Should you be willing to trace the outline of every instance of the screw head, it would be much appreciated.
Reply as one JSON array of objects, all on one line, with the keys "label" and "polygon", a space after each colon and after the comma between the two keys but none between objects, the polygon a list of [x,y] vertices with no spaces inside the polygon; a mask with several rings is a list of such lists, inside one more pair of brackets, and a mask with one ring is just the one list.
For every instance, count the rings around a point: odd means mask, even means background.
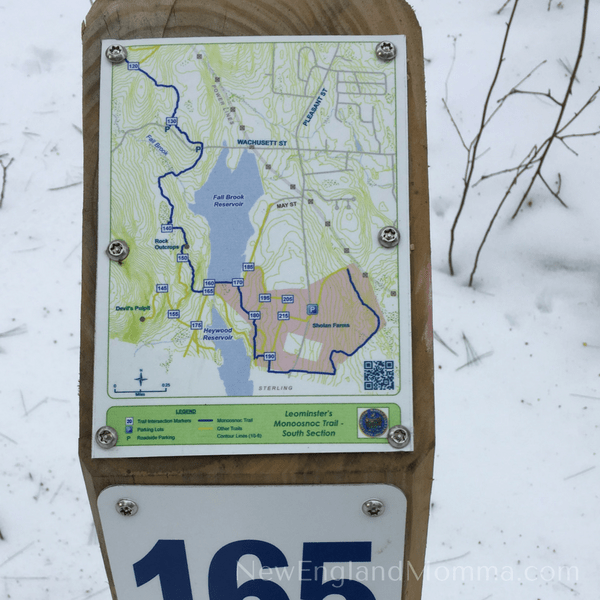
[{"label": "screw head", "polygon": [[388,441],[390,445],[394,448],[399,449],[406,447],[410,443],[411,437],[410,431],[406,427],[398,425],[391,428],[388,432]]},{"label": "screw head", "polygon": [[364,514],[370,517],[377,517],[382,515],[385,511],[385,505],[381,500],[377,499],[369,499],[362,504],[362,510]]},{"label": "screw head", "polygon": [[379,59],[383,61],[388,62],[392,60],[396,57],[396,47],[392,42],[388,41],[382,41],[377,45],[376,50],[376,55]]},{"label": "screw head", "polygon": [[125,61],[127,57],[127,51],[125,47],[119,44],[115,44],[109,46],[106,50],[105,54],[107,58],[111,63],[115,64],[119,64]]},{"label": "screw head", "polygon": [[128,517],[135,515],[138,511],[138,506],[136,502],[130,499],[124,498],[118,501],[115,506],[117,512],[124,516]]},{"label": "screw head", "polygon": [[129,247],[127,243],[122,240],[118,239],[110,242],[107,248],[106,252],[110,260],[121,262],[125,260],[129,254]]},{"label": "screw head", "polygon": [[95,441],[101,448],[105,449],[109,449],[115,446],[118,439],[118,435],[115,429],[111,427],[107,426],[103,426],[98,429],[95,435]]},{"label": "screw head", "polygon": [[390,248],[394,247],[398,245],[400,241],[400,233],[398,229],[393,226],[386,226],[379,231],[378,238],[380,245],[386,248]]}]

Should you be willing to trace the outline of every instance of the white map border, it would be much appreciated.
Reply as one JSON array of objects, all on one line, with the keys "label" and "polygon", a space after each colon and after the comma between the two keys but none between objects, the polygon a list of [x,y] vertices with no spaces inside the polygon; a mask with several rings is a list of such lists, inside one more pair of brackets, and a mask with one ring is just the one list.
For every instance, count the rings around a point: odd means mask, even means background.
[{"label": "white map border", "polygon": [[[94,376],[92,435],[106,423],[107,411],[114,406],[120,406],[107,394],[109,310],[108,290],[110,262],[106,255],[106,249],[111,240],[110,208],[112,64],[104,57],[107,47],[114,44],[128,46],[193,44],[272,43],[291,42],[318,43],[347,42],[373,42],[375,46],[384,36],[257,36],[252,37],[186,38],[115,40],[102,40],[100,88],[98,205],[98,240],[95,335]],[[397,124],[396,167],[398,226],[405,251],[399,253],[399,275],[398,298],[400,325],[400,376],[403,387],[396,396],[329,396],[327,402],[333,404],[371,404],[380,399],[382,404],[396,403],[400,407],[402,424],[413,432],[412,342],[410,278],[409,183],[407,79],[406,37],[401,35],[389,35],[384,37],[396,46],[396,120]],[[344,443],[340,444],[297,443],[277,444],[234,444],[117,446],[107,450],[100,448],[92,439],[92,458],[111,458],[163,456],[238,455],[253,454],[314,453],[399,452],[387,444]],[[230,402],[226,396],[218,398],[199,398],[191,402],[190,398],[172,397],[161,400],[160,405],[297,404],[309,404],[305,395],[294,402],[294,396],[263,396],[258,403],[255,397],[233,397]],[[147,399],[129,399],[121,405],[144,406],[149,404]],[[414,451],[414,436],[409,444],[400,451]]]}]

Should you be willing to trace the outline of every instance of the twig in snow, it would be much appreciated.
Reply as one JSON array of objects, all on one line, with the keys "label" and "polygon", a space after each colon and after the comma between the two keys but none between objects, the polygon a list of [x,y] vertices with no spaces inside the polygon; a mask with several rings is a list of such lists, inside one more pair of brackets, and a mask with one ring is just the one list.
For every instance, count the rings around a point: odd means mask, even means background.
[{"label": "twig in snow", "polygon": [[6,577],[2,577],[2,579],[7,580],[45,580],[50,579],[49,577],[45,577],[41,576],[40,577],[22,576],[4,576]]},{"label": "twig in snow", "polygon": [[65,481],[61,482],[59,486],[53,495],[50,501],[50,504],[53,503],[53,502],[62,488],[64,483],[64,482]]},{"label": "twig in snow", "polygon": [[429,565],[435,565],[444,563],[449,562],[463,558],[464,558],[470,554],[470,550],[462,555],[446,559],[444,559],[427,563]]},{"label": "twig in snow", "polygon": [[509,4],[511,0],[506,0],[506,1],[503,5],[497,12],[497,14],[501,14],[501,13],[504,9]]},{"label": "twig in snow", "polygon": [[2,186],[0,192],[0,208],[2,208],[5,193],[7,177],[7,172],[10,165],[14,162],[14,158],[11,158],[9,162],[6,165],[3,160],[0,160],[0,166],[2,167],[3,175],[2,182]]},{"label": "twig in snow", "polygon": [[470,366],[474,364],[478,364],[481,360],[482,359],[492,355],[493,353],[492,351],[479,355],[475,356],[474,358],[466,363],[460,367],[457,368],[456,371],[460,370],[465,367]]},{"label": "twig in snow", "polygon": [[81,180],[80,182],[77,182],[70,184],[58,187],[53,188],[49,188],[48,191],[57,191],[73,187],[77,186],[82,184]]},{"label": "twig in snow", "polygon": [[571,396],[584,398],[589,399],[600,400],[600,397],[596,397],[587,395],[572,393]]},{"label": "twig in snow", "polygon": [[464,344],[465,346],[467,361],[465,364],[457,368],[456,371],[460,370],[465,367],[481,362],[481,359],[494,354],[491,351],[480,355],[477,354],[474,348],[464,333],[462,335]]},{"label": "twig in snow", "polygon": [[562,582],[559,581],[558,583],[572,592],[577,596],[581,595],[580,594],[578,591],[571,587],[570,587]]},{"label": "twig in snow", "polygon": [[472,144],[469,148],[463,192],[457,213],[451,228],[450,244],[448,254],[448,261],[450,274],[454,276],[454,271],[452,257],[455,235],[455,230],[465,205],[468,192],[475,167],[478,146],[482,136],[484,128],[489,121],[488,116],[488,110],[493,90],[497,81],[504,59],[504,55],[515,12],[518,5],[519,0],[515,1],[507,27],[495,74],[490,87],[484,104],[479,131],[475,137]]},{"label": "twig in snow", "polygon": [[12,253],[23,253],[27,252],[36,251],[44,247],[44,245],[40,246],[39,246],[31,248],[25,248],[27,249],[13,251]]},{"label": "twig in snow", "polygon": [[8,330],[4,332],[0,332],[0,338],[5,337],[10,337],[26,333],[27,329],[26,325],[21,325],[9,330]]},{"label": "twig in snow", "polygon": [[69,253],[65,258],[62,262],[66,262],[71,255],[81,246],[82,242],[80,241]]},{"label": "twig in snow", "polygon": [[477,354],[474,349],[472,345],[466,336],[463,331],[462,337],[465,347],[466,354],[467,360],[473,362],[477,360]]},{"label": "twig in snow", "polygon": [[74,124],[71,125],[81,134],[83,134],[83,133],[82,129],[78,126]]},{"label": "twig in snow", "polygon": [[0,432],[0,436],[17,445],[19,444],[14,440],[8,436]]},{"label": "twig in snow", "polygon": [[11,556],[2,563],[0,563],[0,567],[4,566],[6,564],[24,552],[34,544],[34,542],[32,542],[16,553]]},{"label": "twig in snow", "polygon": [[564,478],[565,481],[573,478],[588,472],[596,468],[596,466],[592,466],[584,470]]},{"label": "twig in snow", "polygon": [[[558,59],[558,63],[563,67],[571,77],[573,70],[568,61],[568,60],[563,61],[562,59]],[[579,81],[576,76],[574,80],[578,83],[580,82]]]},{"label": "twig in snow", "polygon": [[6,539],[3,536],[1,529],[0,531],[0,540],[4,541]]},{"label": "twig in snow", "polygon": [[48,398],[46,397],[35,405],[34,407],[26,411],[25,416],[27,416],[30,414],[40,406],[48,401]]},{"label": "twig in snow", "polygon": [[83,600],[88,600],[88,599],[98,595],[108,590],[110,588],[106,587],[89,595],[86,594],[82,599]]},{"label": "twig in snow", "polygon": [[434,335],[434,339],[438,341],[440,343],[447,349],[456,356],[458,356],[457,352],[456,352],[451,348],[445,342],[434,330],[433,335]]}]

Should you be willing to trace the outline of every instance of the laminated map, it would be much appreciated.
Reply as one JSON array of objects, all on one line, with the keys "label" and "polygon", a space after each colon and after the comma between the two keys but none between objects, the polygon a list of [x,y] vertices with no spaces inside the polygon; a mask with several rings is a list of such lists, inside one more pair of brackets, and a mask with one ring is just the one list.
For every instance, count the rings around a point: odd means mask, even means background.
[{"label": "laminated map", "polygon": [[[201,38],[104,41],[101,66],[97,284],[93,431],[107,424],[119,434],[116,446],[108,451],[94,445],[93,457],[322,452],[395,451],[386,435],[396,424],[412,429],[407,100],[405,37],[389,36],[397,54],[393,60],[381,60],[375,52],[380,39],[372,37]],[[104,51],[116,43],[126,49],[126,60],[111,64]],[[399,242],[389,248],[379,240],[386,227],[398,233]],[[126,248],[117,261],[106,248]]]}]

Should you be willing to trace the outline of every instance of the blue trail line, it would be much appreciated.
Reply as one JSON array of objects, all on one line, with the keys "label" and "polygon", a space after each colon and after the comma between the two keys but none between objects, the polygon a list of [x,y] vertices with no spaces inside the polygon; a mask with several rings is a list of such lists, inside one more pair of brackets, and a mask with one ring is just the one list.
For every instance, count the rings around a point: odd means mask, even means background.
[{"label": "blue trail line", "polygon": [[[162,175],[158,179],[158,185],[161,195],[167,202],[170,207],[170,214],[168,224],[173,225],[174,205],[163,189],[162,180],[170,174],[176,178],[194,169],[202,158],[203,154],[204,146],[203,142],[190,140],[189,134],[177,125],[173,125],[174,129],[184,136],[189,144],[195,146],[198,153],[198,157],[191,166],[177,173],[170,171]],[[179,230],[183,233],[184,244],[181,245],[180,253],[188,256],[187,262],[191,271],[192,279],[190,288],[193,293],[203,294],[202,289],[194,289],[195,283],[196,271],[192,263],[189,258],[189,253],[184,252],[186,246],[189,246],[186,232],[182,227],[174,225],[172,230]],[[138,65],[138,69],[132,69],[142,73],[152,81],[157,88],[170,88],[174,90],[176,95],[176,103],[171,118],[175,117],[179,108],[180,98],[180,94],[178,90],[174,85],[164,84],[159,84],[157,80],[146,71],[142,69]],[[128,66],[130,61],[126,60]]]},{"label": "blue trail line", "polygon": [[[311,371],[296,369],[291,369],[287,371],[275,371],[271,370],[271,361],[268,361],[268,372],[275,374],[288,374],[293,372],[302,373],[328,375],[336,375],[337,369],[333,360],[333,355],[336,353],[343,354],[349,357],[353,356],[357,352],[369,342],[372,338],[380,329],[381,321],[377,313],[367,304],[363,300],[354,283],[349,269],[346,269],[350,283],[360,302],[369,310],[373,313],[377,320],[377,326],[368,338],[353,351],[350,354],[342,350],[332,350],[329,357],[329,360],[332,366],[332,372],[327,372]],[[253,344],[253,354],[255,360],[264,356],[264,354],[257,354],[256,347],[256,341],[258,330],[256,320],[253,320],[254,329]],[[238,288],[240,299],[240,306],[249,318],[250,313],[243,305],[243,298],[241,288]]]}]

